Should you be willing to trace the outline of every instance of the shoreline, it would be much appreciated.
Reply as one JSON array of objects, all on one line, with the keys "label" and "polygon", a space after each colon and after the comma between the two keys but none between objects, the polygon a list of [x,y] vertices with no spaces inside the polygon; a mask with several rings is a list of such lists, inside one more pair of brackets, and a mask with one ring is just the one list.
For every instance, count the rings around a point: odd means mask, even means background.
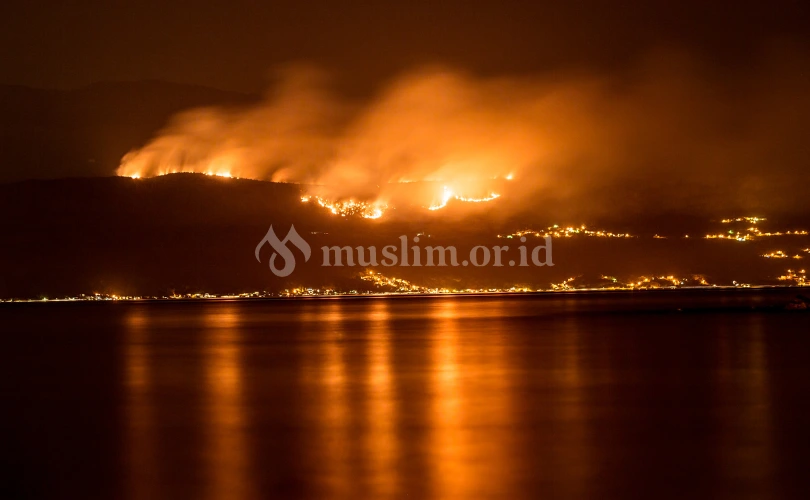
[{"label": "shoreline", "polygon": [[[697,296],[731,297],[729,296],[793,299],[810,296],[810,287],[799,286],[763,285],[741,287],[723,286],[634,289],[583,289],[548,291],[513,291],[426,293],[403,293],[399,292],[379,293],[307,294],[298,295],[254,296],[223,295],[203,297],[199,296],[165,297],[103,297],[99,295],[81,298],[33,299],[22,299],[0,300],[0,304],[52,304],[95,303],[152,304],[181,303],[186,304],[219,303],[231,302],[244,303],[317,301],[346,300],[354,301],[386,299],[406,300],[411,299],[421,300],[437,298],[472,299],[478,298],[547,299],[552,297],[629,299],[632,297]],[[765,310],[760,305],[756,310]]]}]

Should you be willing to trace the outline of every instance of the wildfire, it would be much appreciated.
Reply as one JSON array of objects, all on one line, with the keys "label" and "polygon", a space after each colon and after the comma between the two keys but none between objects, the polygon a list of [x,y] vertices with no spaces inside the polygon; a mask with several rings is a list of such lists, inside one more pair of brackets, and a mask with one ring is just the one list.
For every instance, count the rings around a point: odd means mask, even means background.
[{"label": "wildfire", "polygon": [[[304,195],[300,200],[305,203],[313,201],[333,214],[340,216],[359,216],[370,219],[376,219],[381,218],[389,207],[387,203],[379,201],[370,202],[357,200],[352,198],[340,200],[336,200],[318,195]],[[431,210],[437,210],[446,206],[451,199],[466,203],[482,203],[491,201],[501,197],[501,194],[493,192],[481,197],[472,197],[459,194],[447,186],[444,185],[440,200],[427,208]],[[217,170],[213,169],[203,172],[196,172],[186,169],[173,169],[171,170],[162,170],[152,175],[156,177],[184,173],[196,173],[208,176],[232,179],[242,179],[227,170]],[[124,177],[135,179],[145,178],[140,171],[134,171],[118,174]]]},{"label": "wildfire", "polygon": [[330,201],[319,196],[306,195],[301,197],[302,203],[307,203],[313,200],[320,206],[329,210],[332,214],[344,217],[358,215],[364,218],[371,219],[376,219],[380,218],[388,207],[387,204],[377,202],[371,203],[353,200],[341,201]]},{"label": "wildfire", "polygon": [[453,199],[464,202],[478,203],[491,201],[500,197],[500,194],[495,193],[491,193],[487,196],[479,198],[467,197],[455,194],[454,191],[444,185],[440,202],[436,203],[427,208],[430,210],[437,210],[445,207],[450,200]]},{"label": "wildfire", "polygon": [[[211,176],[225,178],[240,178],[233,175],[228,171],[207,171],[201,173],[207,176]],[[195,172],[178,170],[176,171],[166,171],[160,172],[154,176],[156,177],[168,175],[178,173],[193,173]],[[136,173],[122,174],[123,177],[128,177],[134,179],[141,179],[142,175],[138,172],[134,172]]]},{"label": "wildfire", "polygon": [[485,197],[479,198],[473,198],[460,196],[456,196],[455,199],[464,202],[471,202],[475,203],[486,202],[491,201],[500,197],[500,195],[495,193],[491,193],[490,195]]}]

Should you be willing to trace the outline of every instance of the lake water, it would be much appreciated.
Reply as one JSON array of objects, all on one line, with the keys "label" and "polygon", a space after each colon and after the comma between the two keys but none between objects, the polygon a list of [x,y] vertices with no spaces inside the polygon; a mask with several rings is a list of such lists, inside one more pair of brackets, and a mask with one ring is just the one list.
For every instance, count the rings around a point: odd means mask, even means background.
[{"label": "lake water", "polygon": [[810,313],[751,311],[747,307],[772,303],[781,295],[750,293],[666,293],[523,297],[455,297],[135,303],[0,304],[0,388],[3,402],[0,429],[0,498],[241,499],[264,498],[810,498]]}]

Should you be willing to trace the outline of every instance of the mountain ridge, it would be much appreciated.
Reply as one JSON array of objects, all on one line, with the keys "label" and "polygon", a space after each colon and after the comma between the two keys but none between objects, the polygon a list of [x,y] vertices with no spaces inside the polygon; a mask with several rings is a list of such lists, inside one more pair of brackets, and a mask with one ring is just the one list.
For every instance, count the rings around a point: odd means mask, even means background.
[{"label": "mountain ridge", "polygon": [[205,106],[234,106],[245,105],[255,101],[257,96],[199,86],[152,80],[129,82],[100,82],[75,89],[41,89],[16,85],[0,85],[0,166],[0,183],[35,178],[52,178],[113,175],[121,159],[127,152],[144,144],[169,122],[172,116],[184,110]]}]

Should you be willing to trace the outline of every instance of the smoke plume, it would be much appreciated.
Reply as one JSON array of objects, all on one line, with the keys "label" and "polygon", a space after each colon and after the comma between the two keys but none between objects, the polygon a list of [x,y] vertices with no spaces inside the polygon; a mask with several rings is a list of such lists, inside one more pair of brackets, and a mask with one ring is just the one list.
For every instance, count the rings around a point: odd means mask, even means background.
[{"label": "smoke plume", "polygon": [[[715,68],[675,51],[658,51],[619,75],[582,71],[551,75],[479,77],[454,68],[432,67],[407,72],[382,87],[371,99],[359,101],[341,97],[324,74],[310,69],[291,69],[252,107],[195,109],[178,115],[149,144],[124,156],[118,175],[147,177],[175,172],[195,172],[316,185],[334,198],[379,196],[400,183],[427,181],[432,185],[448,186],[459,195],[477,197],[504,190],[508,204],[562,203],[599,211],[695,206],[709,209],[763,207],[782,209],[801,206],[807,193],[810,119],[810,60],[804,53],[781,48],[764,52],[757,65],[744,71]],[[435,190],[420,203],[435,203]]]}]

